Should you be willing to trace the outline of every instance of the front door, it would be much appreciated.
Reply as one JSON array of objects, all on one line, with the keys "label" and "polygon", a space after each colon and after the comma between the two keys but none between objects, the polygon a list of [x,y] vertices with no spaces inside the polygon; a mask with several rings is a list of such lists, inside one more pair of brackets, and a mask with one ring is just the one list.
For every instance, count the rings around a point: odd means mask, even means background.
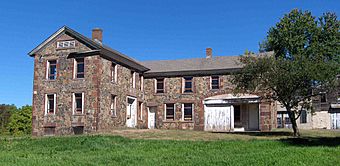
[{"label": "front door", "polygon": [[148,110],[148,128],[150,129],[154,129],[155,127],[155,116],[156,118],[155,112],[155,108],[153,107],[149,107]]},{"label": "front door", "polygon": [[126,126],[129,127],[133,128],[136,127],[137,121],[137,105],[136,98],[131,97],[127,97],[127,111],[126,122]]},{"label": "front door", "polygon": [[259,130],[259,105],[257,104],[249,104],[248,107],[248,111],[249,115],[248,119],[249,121],[248,126],[249,130]]}]

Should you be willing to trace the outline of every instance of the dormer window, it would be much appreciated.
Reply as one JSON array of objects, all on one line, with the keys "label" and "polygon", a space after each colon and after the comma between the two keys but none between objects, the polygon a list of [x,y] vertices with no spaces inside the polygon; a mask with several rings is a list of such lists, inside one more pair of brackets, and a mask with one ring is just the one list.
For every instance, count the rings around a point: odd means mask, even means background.
[{"label": "dormer window", "polygon": [[60,48],[74,48],[75,46],[75,40],[71,40],[73,41],[61,41],[57,42],[57,46],[58,50]]}]

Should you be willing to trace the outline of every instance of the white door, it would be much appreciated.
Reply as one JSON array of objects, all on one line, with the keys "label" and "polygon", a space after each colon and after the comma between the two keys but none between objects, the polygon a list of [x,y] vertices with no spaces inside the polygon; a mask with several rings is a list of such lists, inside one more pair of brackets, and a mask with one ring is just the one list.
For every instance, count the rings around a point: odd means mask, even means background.
[{"label": "white door", "polygon": [[340,113],[331,113],[331,128],[334,129],[340,129]]},{"label": "white door", "polygon": [[155,127],[155,116],[156,118],[155,114],[155,110],[152,108],[148,108],[148,129],[154,129]]},{"label": "white door", "polygon": [[249,121],[248,125],[249,130],[259,130],[259,105],[257,104],[250,104],[248,105],[249,119],[248,117]]},{"label": "white door", "polygon": [[137,121],[137,105],[136,98],[131,97],[127,97],[127,113],[126,122],[126,126],[129,127],[133,128],[136,127]]},{"label": "white door", "polygon": [[204,130],[207,131],[230,131],[232,127],[231,117],[231,106],[225,105],[205,105],[204,108]]}]

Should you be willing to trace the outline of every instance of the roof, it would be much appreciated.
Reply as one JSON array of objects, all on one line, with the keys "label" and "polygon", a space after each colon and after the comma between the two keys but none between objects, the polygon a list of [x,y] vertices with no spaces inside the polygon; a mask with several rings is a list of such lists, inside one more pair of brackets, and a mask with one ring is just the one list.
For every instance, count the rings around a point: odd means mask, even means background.
[{"label": "roof", "polygon": [[222,104],[239,103],[245,103],[243,102],[250,103],[258,103],[260,100],[260,96],[249,94],[221,94],[223,95],[218,95],[214,96],[204,99],[204,104]]},{"label": "roof", "polygon": [[210,71],[225,71],[223,72],[235,70],[242,68],[242,66],[238,61],[239,56],[215,56],[211,58],[194,58],[190,59],[170,60],[147,61],[139,62],[143,65],[150,69],[146,74],[149,75],[157,75],[157,73],[161,74],[170,73],[175,74],[184,73],[193,74],[195,70],[196,71],[202,72],[203,71],[209,72]]},{"label": "roof", "polygon": [[[66,26],[64,26],[50,36],[44,41],[31,51],[27,54],[31,56],[31,57],[35,55],[37,52],[43,48],[54,39],[60,35],[64,33],[69,35],[73,37],[95,51],[95,53],[99,53],[102,56],[106,58],[114,61],[124,66],[127,66],[141,72],[146,72],[144,71],[150,70],[149,69],[142,65],[132,58],[128,57],[128,56],[117,51],[101,43],[88,38]],[[83,53],[76,53],[72,55],[76,55],[81,54]],[[88,55],[88,52],[84,53]]]}]

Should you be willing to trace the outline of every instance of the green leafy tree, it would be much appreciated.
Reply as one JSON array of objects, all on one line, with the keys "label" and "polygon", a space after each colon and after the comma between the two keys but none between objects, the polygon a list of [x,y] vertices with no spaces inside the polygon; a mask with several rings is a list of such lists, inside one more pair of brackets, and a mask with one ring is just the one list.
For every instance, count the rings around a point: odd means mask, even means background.
[{"label": "green leafy tree", "polygon": [[7,134],[7,126],[9,122],[9,118],[10,118],[12,112],[18,109],[16,107],[15,105],[0,104],[0,134]]},{"label": "green leafy tree", "polygon": [[240,57],[240,61],[244,66],[241,71],[235,74],[232,81],[235,83],[237,92],[258,92],[265,93],[268,98],[278,101],[285,107],[293,126],[294,136],[300,136],[296,121],[300,114],[302,109],[309,109],[311,106],[311,98],[322,93],[331,91],[336,85],[336,77],[340,72],[340,23],[335,13],[326,13],[317,19],[309,12],[293,9],[290,13],[285,15],[276,25],[269,30],[266,40],[260,44],[260,52],[267,52],[257,55],[245,55]]},{"label": "green leafy tree", "polygon": [[19,136],[22,135],[31,134],[32,128],[32,107],[27,105],[22,107],[16,111],[13,112],[9,120],[11,120],[10,121],[7,128],[8,128],[8,131],[13,135]]}]

